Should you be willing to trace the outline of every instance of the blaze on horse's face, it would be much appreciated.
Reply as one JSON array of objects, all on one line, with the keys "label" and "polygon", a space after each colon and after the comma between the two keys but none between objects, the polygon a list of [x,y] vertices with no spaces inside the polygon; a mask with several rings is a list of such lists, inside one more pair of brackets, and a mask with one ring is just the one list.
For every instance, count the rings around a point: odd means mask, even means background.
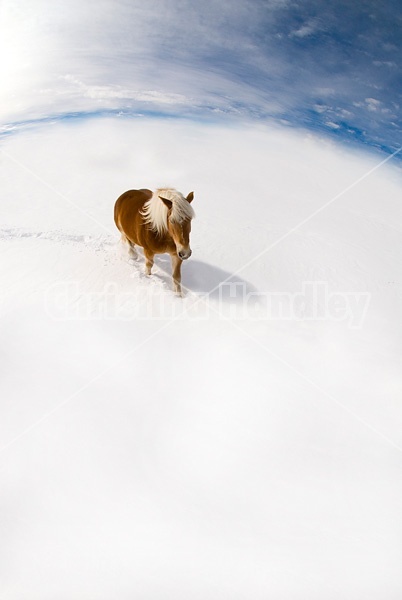
[{"label": "blaze on horse's face", "polygon": [[188,259],[191,255],[192,252],[190,246],[191,219],[187,219],[181,223],[172,223],[168,221],[168,225],[169,231],[175,243],[177,251],[178,257],[183,260]]},{"label": "blaze on horse's face", "polygon": [[[182,260],[188,259],[192,253],[190,245],[191,219],[187,219],[179,223],[177,222],[171,223],[170,218],[171,210],[172,206],[172,202],[160,196],[161,200],[168,206],[168,216],[167,223],[169,232],[173,239],[176,247],[178,257]],[[193,199],[193,191],[187,196],[187,200],[190,204]]]}]

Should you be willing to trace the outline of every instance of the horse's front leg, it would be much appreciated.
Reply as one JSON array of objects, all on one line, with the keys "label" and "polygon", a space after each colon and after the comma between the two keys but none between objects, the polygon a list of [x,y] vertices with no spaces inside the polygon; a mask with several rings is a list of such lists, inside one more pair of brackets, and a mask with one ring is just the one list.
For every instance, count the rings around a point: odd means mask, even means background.
[{"label": "horse's front leg", "polygon": [[145,262],[145,268],[147,276],[151,275],[151,270],[154,263],[154,254],[150,252],[144,248]]},{"label": "horse's front leg", "polygon": [[183,261],[178,257],[176,253],[171,255],[172,267],[172,275],[175,293],[180,296],[182,295],[181,284],[181,266]]}]

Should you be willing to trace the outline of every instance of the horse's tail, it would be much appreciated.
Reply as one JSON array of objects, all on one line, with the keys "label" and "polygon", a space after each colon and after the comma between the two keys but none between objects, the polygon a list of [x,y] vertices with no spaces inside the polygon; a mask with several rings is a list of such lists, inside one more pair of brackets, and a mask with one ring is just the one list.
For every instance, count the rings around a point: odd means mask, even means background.
[{"label": "horse's tail", "polygon": [[114,220],[117,228],[122,232],[120,220],[120,216],[122,200],[122,196],[121,196],[116,200],[114,208]]}]

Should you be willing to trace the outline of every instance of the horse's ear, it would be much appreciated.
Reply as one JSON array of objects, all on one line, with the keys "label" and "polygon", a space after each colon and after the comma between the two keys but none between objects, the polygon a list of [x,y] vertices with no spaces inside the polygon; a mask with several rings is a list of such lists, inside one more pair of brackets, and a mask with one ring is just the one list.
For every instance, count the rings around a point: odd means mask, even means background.
[{"label": "horse's ear", "polygon": [[187,197],[188,198],[186,198],[189,203],[191,203],[194,198],[194,192],[190,192]]},{"label": "horse's ear", "polygon": [[162,200],[169,210],[171,209],[173,204],[172,201],[162,197],[163,196],[159,196],[160,199]]}]

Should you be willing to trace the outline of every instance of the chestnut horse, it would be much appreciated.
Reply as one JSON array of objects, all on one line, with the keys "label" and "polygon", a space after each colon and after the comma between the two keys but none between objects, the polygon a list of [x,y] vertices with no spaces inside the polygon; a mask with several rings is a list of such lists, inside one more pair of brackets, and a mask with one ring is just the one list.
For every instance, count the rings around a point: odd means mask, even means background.
[{"label": "chestnut horse", "polygon": [[181,269],[182,261],[188,259],[191,255],[189,240],[191,228],[191,220],[195,216],[191,205],[194,195],[191,191],[186,198],[177,190],[170,188],[163,188],[153,192],[147,189],[131,190],[124,193],[118,198],[115,204],[114,215],[116,226],[121,231],[122,242],[128,246],[129,253],[134,257],[136,256],[135,245],[141,246],[144,250],[146,271],[147,275],[151,274],[155,254],[167,253],[171,254],[173,280],[175,292],[181,296]]}]

